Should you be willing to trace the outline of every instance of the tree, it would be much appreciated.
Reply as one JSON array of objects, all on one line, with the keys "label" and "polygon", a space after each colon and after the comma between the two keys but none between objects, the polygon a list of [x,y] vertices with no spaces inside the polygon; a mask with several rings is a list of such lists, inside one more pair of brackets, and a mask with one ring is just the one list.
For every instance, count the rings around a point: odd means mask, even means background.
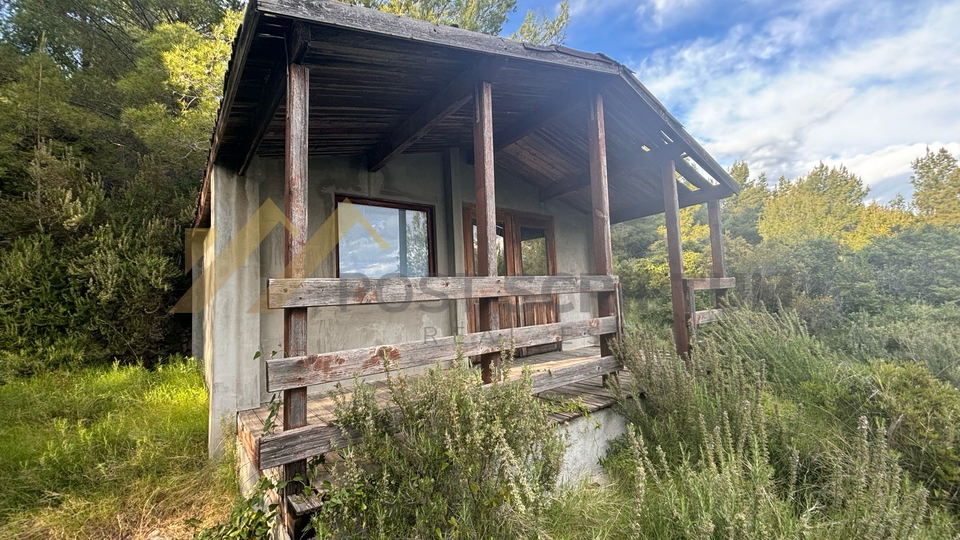
[{"label": "tree", "polygon": [[[359,5],[440,24],[456,26],[465,29],[495,35],[500,35],[511,13],[516,11],[516,0],[340,0],[355,5]],[[552,20],[541,12],[529,11],[522,25],[512,37],[535,44],[562,44],[565,38],[565,31],[569,21],[569,9],[566,1],[560,4],[558,16]]]},{"label": "tree", "polygon": [[759,218],[771,196],[767,183],[766,174],[751,179],[748,165],[744,162],[737,162],[732,165],[730,173],[741,189],[740,193],[722,201],[722,207],[724,228],[727,236],[743,238],[752,245],[760,244],[761,238],[758,228]]},{"label": "tree", "polygon": [[781,178],[770,200],[765,206],[758,224],[758,230],[762,238],[790,243],[816,238],[833,238],[842,240],[855,230],[860,220],[868,190],[863,185],[862,180],[844,167],[830,168],[821,163],[806,176],[793,181]]},{"label": "tree", "polygon": [[557,17],[552,19],[545,15],[542,10],[528,11],[521,26],[510,38],[528,43],[543,45],[560,45],[566,40],[566,29],[569,23],[569,2],[565,0],[559,5]]},{"label": "tree", "polygon": [[915,160],[912,164],[915,174],[910,178],[914,188],[913,202],[917,209],[930,222],[936,224],[960,224],[960,167],[956,158],[944,148],[935,153],[928,148],[924,156]]}]

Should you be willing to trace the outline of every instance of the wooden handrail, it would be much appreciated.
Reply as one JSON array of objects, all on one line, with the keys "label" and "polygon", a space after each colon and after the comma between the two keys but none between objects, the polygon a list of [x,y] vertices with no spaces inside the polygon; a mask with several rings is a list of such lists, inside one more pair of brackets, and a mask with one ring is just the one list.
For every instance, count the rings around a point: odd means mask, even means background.
[{"label": "wooden handrail", "polygon": [[535,276],[380,278],[376,279],[352,278],[272,279],[268,281],[268,305],[270,309],[420,302],[497,297],[607,292],[614,291],[619,279],[615,275],[579,276]]},{"label": "wooden handrail", "polygon": [[[262,437],[259,442],[259,467],[263,470],[328,452],[345,446],[356,440],[357,434],[333,424],[312,424],[303,427]],[[531,375],[534,394],[583,380],[618,371],[621,367],[615,357],[607,356],[594,358],[566,366],[536,372]]]},{"label": "wooden handrail", "polygon": [[732,277],[725,277],[723,278],[688,278],[683,280],[688,290],[697,291],[730,289],[736,287],[736,279]]},{"label": "wooden handrail", "polygon": [[615,334],[618,330],[618,321],[614,315],[600,318],[497,330],[390,345],[371,347],[335,352],[270,360],[266,361],[267,388],[269,392],[339,381],[351,378],[355,375],[366,376],[384,372],[383,355],[387,356],[396,370],[431,365],[438,361],[454,359],[458,353],[458,346],[464,356],[497,353],[504,347],[517,348],[557,343],[570,339]]}]

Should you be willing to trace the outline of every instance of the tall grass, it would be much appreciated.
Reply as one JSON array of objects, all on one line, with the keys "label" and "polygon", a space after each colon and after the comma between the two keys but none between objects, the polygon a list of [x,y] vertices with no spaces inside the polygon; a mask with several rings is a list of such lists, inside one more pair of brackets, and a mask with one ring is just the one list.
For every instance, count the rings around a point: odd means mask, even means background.
[{"label": "tall grass", "polygon": [[[628,336],[617,352],[635,377],[622,408],[633,430],[615,446],[605,463],[618,481],[613,488],[592,488],[617,491],[622,505],[634,508],[628,526],[618,519],[610,538],[798,538],[937,539],[956,538],[960,531],[952,506],[949,485],[942,473],[952,470],[956,438],[946,421],[959,394],[915,363],[861,362],[837,351],[810,333],[794,313],[741,312],[707,332],[687,361],[679,358],[655,340],[638,333]],[[916,408],[921,402],[941,409],[926,415],[929,431],[922,432]],[[588,536],[560,534],[561,539]]]},{"label": "tall grass", "polygon": [[135,366],[91,368],[70,372],[55,372],[12,381],[0,387],[0,416],[4,419],[0,435],[0,538],[142,538],[157,528],[183,537],[191,532],[187,519],[213,517],[228,508],[236,493],[229,468],[209,463],[206,457],[206,393],[199,368],[194,360],[175,358],[153,370]]}]

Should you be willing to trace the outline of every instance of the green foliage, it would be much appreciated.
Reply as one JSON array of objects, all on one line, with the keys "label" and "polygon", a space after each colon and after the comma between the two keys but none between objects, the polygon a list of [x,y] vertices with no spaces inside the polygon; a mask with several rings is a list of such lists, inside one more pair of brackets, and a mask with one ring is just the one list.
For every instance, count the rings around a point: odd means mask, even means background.
[{"label": "green foliage", "polygon": [[901,304],[897,309],[875,315],[859,313],[823,336],[835,349],[864,362],[868,362],[878,358],[883,358],[900,362],[912,362],[926,366],[932,375],[960,389],[960,333],[955,331],[960,324],[960,306],[949,304],[940,307],[920,304]]},{"label": "green foliage", "polygon": [[286,486],[285,482],[275,482],[266,476],[260,478],[249,494],[234,505],[228,519],[224,522],[198,531],[194,536],[194,540],[270,540],[279,514],[278,504],[265,502],[269,491],[277,492]]},{"label": "green foliage", "polygon": [[205,518],[233,499],[235,480],[228,470],[206,460],[207,397],[199,365],[194,359],[171,358],[152,371],[138,366],[97,367],[17,379],[0,387],[0,417],[4,418],[0,441],[0,538],[104,538],[141,537],[165,523],[173,531],[189,532],[182,522],[188,517]]},{"label": "green foliage", "polygon": [[[955,400],[960,399],[960,392],[935,380],[919,364],[850,364],[805,330],[797,315],[741,312],[712,330],[686,363],[647,338],[630,337],[617,352],[636,377],[624,405],[632,430],[614,447],[606,462],[617,479],[621,506],[633,505],[632,524],[610,518],[593,520],[611,525],[610,537],[675,538],[954,538],[959,525],[938,503],[946,499],[942,486],[956,486],[938,475],[953,468]],[[907,478],[907,473],[929,487],[930,491]]]},{"label": "green foliage", "polygon": [[833,168],[820,164],[807,175],[792,182],[782,178],[764,208],[758,224],[758,230],[762,238],[791,244],[798,241],[816,238],[831,238],[843,240],[856,229],[868,190],[864,188],[861,179],[843,167]]},{"label": "green foliage", "polygon": [[741,238],[754,245],[761,243],[761,238],[758,228],[759,219],[771,195],[767,185],[767,179],[764,173],[751,179],[748,165],[743,162],[738,162],[731,165],[730,173],[741,189],[740,193],[733,197],[722,202],[722,219],[726,233],[733,238]]},{"label": "green foliage", "polygon": [[521,26],[510,38],[528,43],[543,45],[558,45],[563,44],[566,38],[566,29],[569,24],[569,2],[565,0],[559,4],[557,16],[552,19],[539,10],[535,12],[532,10],[528,11]]},{"label": "green foliage", "polygon": [[548,416],[550,409],[531,394],[531,381],[527,373],[519,380],[505,382],[501,372],[492,386],[483,387],[478,369],[467,367],[461,357],[450,370],[436,368],[414,379],[390,375],[388,380],[389,398],[387,406],[378,403],[374,389],[359,381],[350,398],[342,390],[337,396],[336,416],[344,427],[359,431],[359,438],[331,468],[330,497],[312,522],[320,537],[352,538],[512,538],[532,536],[541,526],[544,507],[559,470],[562,442]]},{"label": "green foliage", "polygon": [[[189,195],[163,192],[160,185],[149,185],[143,175],[108,193],[100,176],[88,173],[84,164],[69,154],[57,157],[41,146],[29,168],[30,176],[38,186],[27,199],[7,199],[7,203],[17,210],[9,221],[0,226],[1,239],[11,243],[0,255],[0,336],[4,336],[2,348],[14,358],[31,358],[28,365],[0,368],[0,377],[13,371],[30,374],[45,363],[51,368],[60,366],[59,356],[84,361],[100,361],[118,357],[147,360],[168,348],[169,308],[184,280],[176,257],[181,245],[179,227],[190,209]],[[55,351],[62,349],[79,353],[63,355]]]},{"label": "green foliage", "polygon": [[880,291],[901,303],[924,302],[939,304],[957,301],[960,297],[960,246],[960,229],[928,225],[909,229],[896,236],[877,239],[863,250],[862,257],[869,266],[875,269],[877,286]]},{"label": "green foliage", "polygon": [[910,179],[914,187],[914,203],[917,208],[932,224],[960,224],[960,168],[956,158],[943,148],[934,153],[928,148],[925,155],[917,159],[912,163],[915,173]]}]

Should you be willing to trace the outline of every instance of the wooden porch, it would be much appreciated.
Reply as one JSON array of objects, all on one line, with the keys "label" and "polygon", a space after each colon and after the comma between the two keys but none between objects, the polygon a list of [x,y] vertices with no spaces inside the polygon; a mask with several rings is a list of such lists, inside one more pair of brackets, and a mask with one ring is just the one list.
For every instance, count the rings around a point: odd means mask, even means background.
[{"label": "wooden porch", "polygon": [[[509,378],[519,377],[525,364],[530,368],[538,398],[559,406],[577,404],[577,409],[551,413],[550,418],[559,425],[613,406],[617,399],[615,389],[606,383],[602,375],[607,369],[601,359],[599,345],[577,349],[548,352],[525,358],[511,370]],[[278,461],[286,458],[274,451],[276,442],[283,439],[283,411],[272,411],[270,404],[266,403],[258,408],[239,412],[237,420],[238,437],[250,463],[269,476],[280,478],[280,469]],[[330,463],[337,460],[337,443],[343,440],[344,433],[336,425],[334,397],[326,393],[310,395],[307,401],[307,425],[324,427],[323,431],[329,436],[329,445],[319,445],[315,451],[325,456]],[[290,502],[298,516],[306,515],[318,508],[322,501],[320,497],[298,497]],[[368,383],[374,388],[380,404],[389,407],[389,394],[384,380]],[[620,384],[628,383],[630,375],[623,371],[620,376]],[[267,452],[263,453],[261,445],[266,442]],[[265,430],[268,421],[273,427]]]},{"label": "wooden porch", "polygon": [[[589,412],[608,407],[615,399],[602,380],[622,369],[610,346],[623,329],[618,280],[613,271],[610,224],[662,212],[666,213],[676,343],[681,355],[690,349],[689,329],[711,317],[693,303],[696,290],[729,288],[723,269],[718,199],[736,192],[736,184],[626,68],[606,57],[562,48],[542,48],[323,0],[308,4],[282,0],[262,0],[248,8],[229,70],[197,216],[198,226],[210,222],[210,171],[217,167],[242,177],[256,157],[283,158],[284,211],[289,221],[284,237],[284,278],[268,280],[268,308],[283,311],[283,357],[266,361],[266,392],[282,394],[282,409],[270,420],[277,427],[265,430],[271,409],[264,406],[238,413],[237,425],[241,443],[258,470],[288,479],[307,476],[307,460],[349,444],[350,434],[337,425],[330,396],[308,394],[307,387],[382,375],[385,357],[396,371],[422,369],[463,355],[477,359],[487,383],[504,347],[524,349],[558,344],[560,350],[517,359],[533,370],[534,393],[543,400],[581,399]],[[445,152],[472,149],[476,261],[465,276],[357,279],[314,278],[317,255],[308,240],[308,182],[311,156],[358,156],[371,173],[382,170],[400,154]],[[536,204],[565,204],[564,211],[582,212],[590,250],[574,276],[498,275],[496,171],[498,167],[535,188]],[[479,304],[470,334],[308,355],[308,309],[371,304],[413,304],[438,300]],[[678,209],[709,202],[715,280],[684,280]],[[588,294],[588,318],[517,327],[501,318],[500,299]],[[318,503],[300,499],[302,486],[292,480],[281,495],[286,527],[297,537],[305,514]],[[588,338],[598,346],[564,351],[563,343]],[[452,195],[443,202],[455,216],[461,201]],[[571,420],[571,414],[557,414],[554,421]],[[454,234],[448,251],[457,253]]]}]

